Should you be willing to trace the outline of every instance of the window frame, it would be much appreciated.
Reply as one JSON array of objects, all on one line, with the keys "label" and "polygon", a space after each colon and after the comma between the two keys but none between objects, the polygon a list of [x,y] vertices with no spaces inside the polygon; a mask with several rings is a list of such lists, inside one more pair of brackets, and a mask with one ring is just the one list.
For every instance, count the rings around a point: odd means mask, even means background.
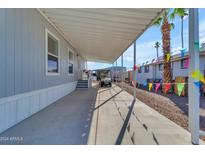
[{"label": "window frame", "polygon": [[138,70],[139,75],[141,72],[142,74],[142,66],[140,66]]},{"label": "window frame", "polygon": [[[144,73],[149,73],[149,69],[149,65],[145,65],[147,66],[144,66]],[[148,69],[146,69],[147,67]]]},{"label": "window frame", "polygon": [[[74,74],[74,61],[75,63],[74,59],[75,55],[74,57],[74,51],[72,49],[68,48],[68,61],[67,59],[68,65],[67,64],[68,70],[67,74],[70,76],[73,76]],[[71,63],[73,64],[73,73],[69,73],[69,63]],[[73,60],[70,62],[70,52],[72,52],[73,56]]]},{"label": "window frame", "polygon": [[185,59],[181,59],[180,62],[180,68],[183,69],[187,69],[187,68],[183,66],[183,61],[184,63],[187,59],[188,61],[188,58],[183,58]]},{"label": "window frame", "polygon": [[[161,63],[158,65],[158,70],[161,71],[163,71],[163,65],[165,64]],[[162,66],[161,70],[160,67],[160,66]]]},{"label": "window frame", "polygon": [[[60,39],[50,31],[46,28],[45,29],[45,51],[46,57],[45,55],[46,59],[46,76],[55,76],[55,75],[59,76],[60,74]],[[58,44],[58,56],[55,55],[49,52],[48,51],[48,35],[50,35],[57,40]],[[53,72],[48,72],[48,55],[52,56],[58,59],[58,71],[57,73]]]}]

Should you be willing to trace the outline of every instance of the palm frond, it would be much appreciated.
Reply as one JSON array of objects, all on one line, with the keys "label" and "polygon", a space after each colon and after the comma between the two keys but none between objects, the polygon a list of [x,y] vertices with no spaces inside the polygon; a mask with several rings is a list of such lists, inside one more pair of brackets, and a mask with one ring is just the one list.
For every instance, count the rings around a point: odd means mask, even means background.
[{"label": "palm frond", "polygon": [[153,23],[154,26],[160,26],[162,22],[162,19],[164,18],[160,17],[156,19]]},{"label": "palm frond", "polygon": [[172,31],[175,27],[174,23],[170,23],[170,27]]},{"label": "palm frond", "polygon": [[176,11],[178,10],[175,9],[170,13],[169,18],[172,22],[176,17],[177,15]]},{"label": "palm frond", "polygon": [[188,15],[187,11],[185,10],[187,9],[181,8],[175,8],[173,12],[174,12],[175,15],[181,17],[179,18],[183,18],[183,17]]}]

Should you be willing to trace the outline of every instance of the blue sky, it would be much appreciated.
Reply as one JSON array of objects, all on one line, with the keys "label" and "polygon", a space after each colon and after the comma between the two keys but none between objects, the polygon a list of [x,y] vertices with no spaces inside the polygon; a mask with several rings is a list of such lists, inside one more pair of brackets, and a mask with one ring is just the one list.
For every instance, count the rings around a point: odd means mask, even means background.
[{"label": "blue sky", "polygon": [[[160,27],[151,27],[137,40],[136,47],[136,56],[137,64],[142,64],[143,62],[150,61],[154,58],[156,58],[156,50],[154,47],[154,42],[159,41],[162,45],[161,41],[162,33],[161,35]],[[181,22],[179,18],[177,17],[174,21],[175,27],[171,32],[171,52],[176,53],[178,53],[180,48],[181,48]],[[205,9],[199,9],[199,30],[200,44],[205,41]],[[126,69],[131,69],[133,66],[133,45],[132,45],[124,52],[123,56],[124,60],[124,66],[128,68]],[[88,69],[95,69],[108,67],[113,65],[111,64],[93,62],[88,62]],[[184,20],[184,44],[185,48],[188,48],[188,20],[187,16]],[[121,56],[117,61],[117,65],[121,67]],[[159,54],[160,55],[162,55],[162,51],[160,47]]]}]

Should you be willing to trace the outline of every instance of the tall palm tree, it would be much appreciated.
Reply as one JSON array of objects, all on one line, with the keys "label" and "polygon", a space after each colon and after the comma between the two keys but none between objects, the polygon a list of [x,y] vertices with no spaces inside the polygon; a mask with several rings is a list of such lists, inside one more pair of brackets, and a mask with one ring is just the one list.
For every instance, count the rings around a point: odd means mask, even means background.
[{"label": "tall palm tree", "polygon": [[171,83],[172,79],[171,68],[171,58],[167,59],[167,56],[171,54],[170,49],[170,33],[172,28],[174,28],[174,24],[169,21],[170,17],[170,9],[166,9],[161,16],[157,19],[156,18],[155,22],[152,24],[156,26],[161,26],[162,38],[162,46],[163,52],[164,68],[163,74],[164,82],[167,83]]},{"label": "tall palm tree", "polygon": [[154,47],[156,48],[157,54],[157,60],[159,56],[158,50],[161,44],[159,44],[161,43],[157,41],[157,43],[156,41]]},{"label": "tall palm tree", "polygon": [[187,11],[185,10],[187,9],[181,8],[175,8],[171,14],[170,15],[170,19],[173,20],[174,20],[176,16],[180,17],[181,21],[181,36],[182,50],[184,47],[184,42],[183,31],[184,25],[183,27],[184,23],[184,17],[188,15]]}]

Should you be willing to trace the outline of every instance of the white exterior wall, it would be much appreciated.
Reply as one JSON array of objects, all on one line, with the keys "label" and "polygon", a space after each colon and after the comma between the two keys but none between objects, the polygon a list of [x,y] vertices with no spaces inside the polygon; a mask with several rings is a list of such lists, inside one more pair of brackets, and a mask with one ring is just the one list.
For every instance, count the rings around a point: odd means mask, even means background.
[{"label": "white exterior wall", "polygon": [[76,82],[72,82],[48,88],[35,91],[29,92],[0,99],[0,133],[11,127],[16,124],[34,114],[40,110],[41,110],[51,104],[57,100],[70,93],[75,89],[77,82],[75,81]]},{"label": "white exterior wall", "polygon": [[145,74],[144,67],[143,65],[141,73],[138,73],[138,70],[137,73],[137,82],[141,84],[144,84],[147,80],[148,79],[153,79],[154,77],[154,66],[153,65],[149,65],[149,71],[150,72],[146,73]]},{"label": "white exterior wall", "polygon": [[[142,69],[142,73],[138,73],[137,71],[137,82],[139,82],[141,84],[146,83],[144,82],[148,80],[146,79],[163,79],[163,68],[161,72],[159,69],[159,64],[157,65],[152,64],[149,69],[149,73],[144,73],[144,66]],[[174,81],[175,77],[179,76],[186,77],[188,76],[188,69],[181,69],[181,60],[176,61],[172,62],[173,64],[173,79]],[[200,59],[200,72],[201,70],[202,74],[204,74],[205,66],[205,56],[201,56]],[[155,74],[156,72],[156,76],[155,78]]]},{"label": "white exterior wall", "polygon": [[[77,52],[73,50],[74,56],[74,72],[72,75],[68,74],[68,64],[69,54],[68,49],[72,49],[70,45],[63,37],[36,9],[22,9],[0,9],[0,50],[1,54],[0,59],[0,69],[2,74],[0,77],[0,133],[42,109],[71,92],[75,90],[78,79],[82,77],[80,72],[85,68],[85,60],[79,56],[77,56]],[[45,40],[46,32],[46,28],[60,40],[59,67],[60,65],[59,75],[46,75],[46,58],[46,47],[47,45]]]},{"label": "white exterior wall", "polygon": [[203,73],[205,69],[205,56],[201,56],[200,59],[200,71]]},{"label": "white exterior wall", "polygon": [[[185,69],[181,69],[181,61],[175,61],[174,64],[173,74],[173,78],[174,80],[176,76],[180,76],[187,77],[188,75],[188,69],[187,68]],[[205,56],[201,56],[200,59],[200,70],[202,73],[203,74],[204,73],[205,65]]]},{"label": "white exterior wall", "polygon": [[163,67],[161,71],[159,69],[159,65],[155,65],[156,71],[156,79],[162,79],[163,77]]},{"label": "white exterior wall", "polygon": [[173,72],[173,78],[174,80],[176,76],[187,77],[188,75],[188,69],[187,68],[183,69],[181,69],[181,61],[175,61],[173,64],[173,69],[174,67]]}]

